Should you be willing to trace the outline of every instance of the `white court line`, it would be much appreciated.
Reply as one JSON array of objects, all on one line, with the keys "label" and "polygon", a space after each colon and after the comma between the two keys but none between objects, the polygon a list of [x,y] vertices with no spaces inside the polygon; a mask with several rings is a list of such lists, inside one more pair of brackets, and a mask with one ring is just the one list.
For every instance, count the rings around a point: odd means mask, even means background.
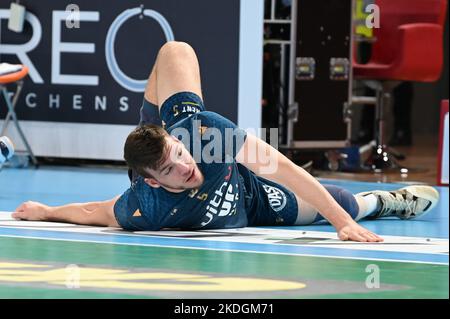
[{"label": "white court line", "polygon": [[[253,244],[269,244],[302,247],[312,247],[353,250],[357,250],[385,252],[394,252],[420,254],[435,254],[448,255],[449,247],[449,240],[440,238],[409,237],[403,236],[383,236],[385,242],[379,243],[364,243],[344,241],[339,240],[335,232],[308,231],[267,228],[249,227],[233,229],[224,229],[189,231],[143,231],[116,233],[107,232],[121,229],[119,228],[93,227],[64,223],[17,221],[11,218],[9,212],[5,212],[5,217],[0,219],[0,227],[5,227],[38,231],[49,231],[104,235],[130,236],[147,238],[149,235],[164,238],[172,238],[208,241]],[[228,236],[217,236],[221,233]],[[300,242],[303,238],[307,242]],[[316,240],[309,238],[317,238]]]},{"label": "white court line", "polygon": [[[10,212],[0,212],[0,228],[14,229],[16,234],[0,236],[8,237],[87,242],[159,247],[182,248],[214,250],[241,252],[265,253],[317,257],[405,262],[430,263],[447,265],[448,262],[424,260],[428,257],[420,257],[420,254],[436,255],[436,258],[448,256],[448,239],[392,236],[385,236],[385,243],[367,243],[345,242],[338,240],[336,233],[311,231],[258,228],[221,229],[200,231],[166,231],[116,232],[119,228],[94,227],[63,223],[19,221],[12,219]],[[143,243],[125,243],[106,239],[103,241],[74,239],[77,233],[86,235],[121,236],[130,236],[150,240],[153,236],[160,240],[167,240],[167,244]],[[362,256],[343,256],[353,251],[356,255],[360,250],[362,254],[371,253],[389,254],[396,253],[417,254],[416,258],[408,256],[404,260],[372,256],[368,257]],[[216,246],[211,248],[198,247],[194,244],[174,246],[170,244],[170,239],[216,242]],[[266,251],[248,250],[244,246],[254,244],[273,245],[275,252],[270,248]],[[306,249],[317,249],[317,253],[308,253],[279,251],[288,246]],[[54,238],[49,235],[38,237],[39,231],[49,231],[55,234],[72,233],[72,238]],[[239,245],[236,249],[227,249],[217,246],[221,243],[227,243]],[[22,230],[36,232],[36,235],[17,235]],[[306,239],[308,242],[289,243],[289,241]],[[335,253],[324,252],[323,249],[333,249]],[[228,236],[216,236],[221,233]],[[199,235],[204,237],[198,238],[194,237]],[[191,236],[186,239],[181,236]]]},{"label": "white court line", "polygon": [[50,238],[46,238],[30,236],[24,236],[6,235],[0,234],[0,237],[16,238],[31,239],[55,241],[62,241],[86,243],[108,244],[130,246],[140,246],[151,247],[166,248],[183,249],[206,250],[214,251],[235,252],[265,254],[285,255],[290,256],[310,257],[327,258],[351,260],[356,260],[379,261],[386,262],[409,263],[425,264],[448,265],[448,263],[425,261],[403,260],[376,258],[372,258],[345,256],[325,255],[321,255],[297,253],[269,252],[265,251],[247,250],[228,249],[216,248],[209,248],[186,246],[176,246],[152,244],[130,243],[121,243],[110,241],[79,240],[73,240]]}]

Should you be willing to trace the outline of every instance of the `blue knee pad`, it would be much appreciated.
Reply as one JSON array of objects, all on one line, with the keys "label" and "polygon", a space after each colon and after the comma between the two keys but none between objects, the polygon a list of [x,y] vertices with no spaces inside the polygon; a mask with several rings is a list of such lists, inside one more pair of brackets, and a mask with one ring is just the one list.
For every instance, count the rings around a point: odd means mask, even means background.
[{"label": "blue knee pad", "polygon": [[359,211],[359,207],[355,198],[353,194],[346,190],[342,188],[336,186],[330,185],[323,185],[344,210],[354,219],[357,217]]},{"label": "blue knee pad", "polygon": [[[341,207],[354,219],[357,217],[359,211],[359,207],[355,198],[352,193],[342,188],[332,185],[323,185]],[[319,213],[314,222],[316,222],[324,219]]]}]

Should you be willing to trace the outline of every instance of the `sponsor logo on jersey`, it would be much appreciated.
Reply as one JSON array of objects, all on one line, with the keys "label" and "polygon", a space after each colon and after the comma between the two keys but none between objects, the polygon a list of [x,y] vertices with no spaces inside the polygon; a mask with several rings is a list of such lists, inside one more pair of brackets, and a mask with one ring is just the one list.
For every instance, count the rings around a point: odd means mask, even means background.
[{"label": "sponsor logo on jersey", "polygon": [[209,202],[206,208],[207,212],[205,216],[206,220],[201,223],[202,228],[207,225],[212,221],[215,216],[230,216],[236,214],[236,208],[239,198],[239,192],[238,187],[232,187],[234,186],[226,181],[217,189],[213,195],[214,196]]}]

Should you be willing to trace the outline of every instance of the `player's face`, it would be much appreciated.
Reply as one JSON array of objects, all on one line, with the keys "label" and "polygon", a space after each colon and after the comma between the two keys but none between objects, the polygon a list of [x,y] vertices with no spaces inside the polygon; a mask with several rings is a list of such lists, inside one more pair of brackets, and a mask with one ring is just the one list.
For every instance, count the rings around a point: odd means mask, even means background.
[{"label": "player's face", "polygon": [[195,162],[192,156],[187,150],[182,142],[172,136],[166,136],[166,149],[163,162],[158,170],[149,169],[149,173],[155,178],[145,178],[146,183],[153,187],[163,187],[172,192],[181,192],[187,189],[197,188],[200,187],[204,180],[203,176]]}]

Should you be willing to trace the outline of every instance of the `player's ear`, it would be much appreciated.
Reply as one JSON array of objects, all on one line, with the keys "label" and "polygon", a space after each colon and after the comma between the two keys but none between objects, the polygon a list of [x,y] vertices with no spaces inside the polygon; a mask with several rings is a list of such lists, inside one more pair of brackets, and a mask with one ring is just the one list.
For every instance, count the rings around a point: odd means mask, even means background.
[{"label": "player's ear", "polygon": [[154,188],[159,188],[161,186],[157,180],[153,178],[145,178],[144,181],[145,183]]}]

